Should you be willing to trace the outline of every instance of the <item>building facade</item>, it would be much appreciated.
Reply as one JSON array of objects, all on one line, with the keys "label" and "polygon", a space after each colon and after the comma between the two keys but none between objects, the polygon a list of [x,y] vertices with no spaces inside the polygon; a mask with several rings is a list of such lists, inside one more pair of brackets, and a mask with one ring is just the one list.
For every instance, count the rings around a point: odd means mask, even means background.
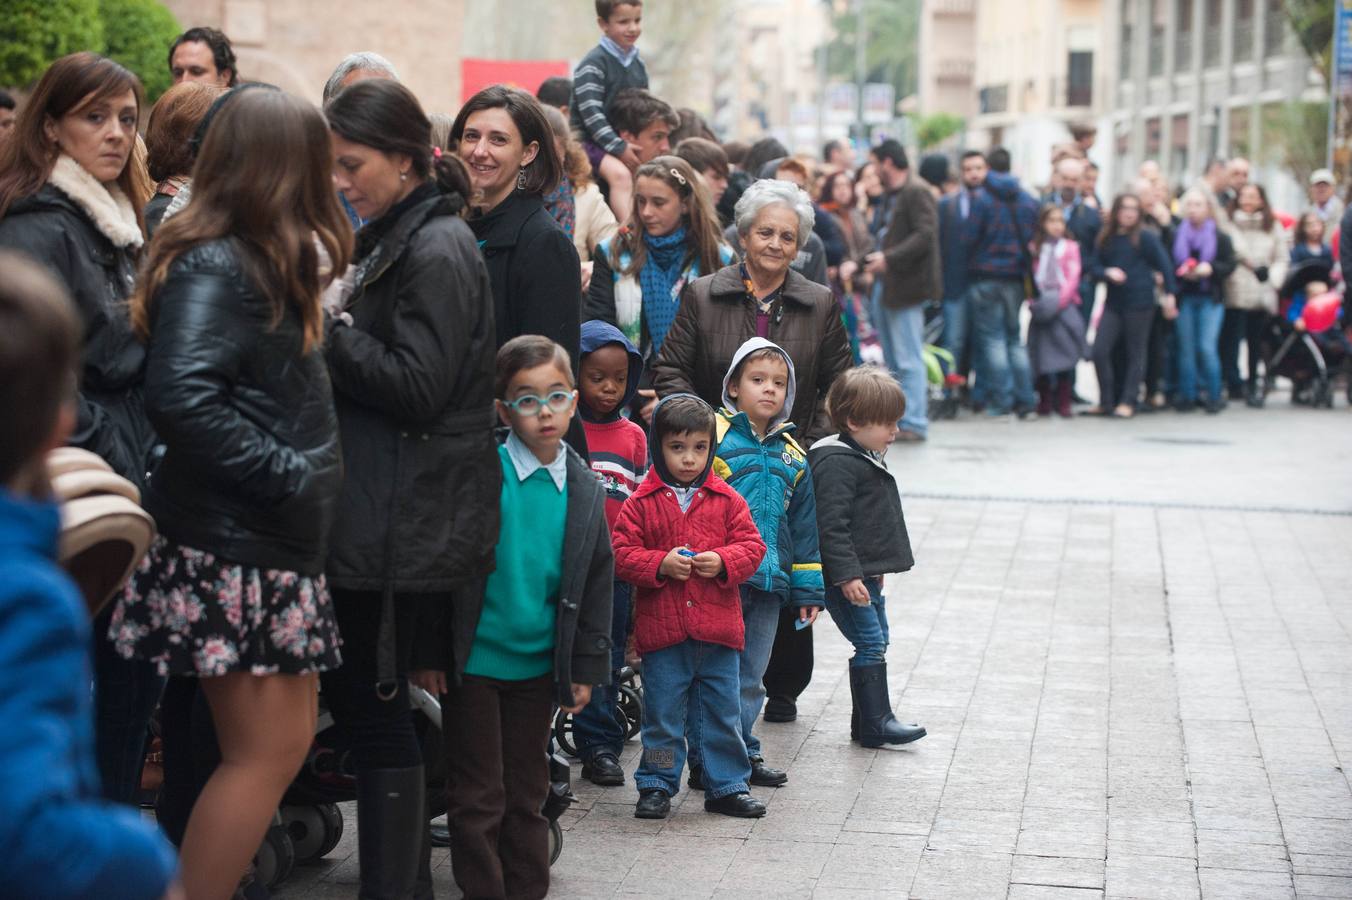
[{"label": "building facade", "polygon": [[976,79],[976,36],[977,0],[922,0],[920,16],[918,60],[918,110],[923,116],[943,112],[962,117],[970,124],[978,111]]},{"label": "building facade", "polygon": [[1112,102],[1100,135],[1110,154],[1111,187],[1127,186],[1142,160],[1157,160],[1170,184],[1178,187],[1196,181],[1209,158],[1243,156],[1251,161],[1252,178],[1267,186],[1273,204],[1290,210],[1303,204],[1303,179],[1314,165],[1322,165],[1323,134],[1317,124],[1302,135],[1302,109],[1310,113],[1329,100],[1327,91],[1305,52],[1289,32],[1282,0],[1108,0],[1106,4],[1111,47]]}]

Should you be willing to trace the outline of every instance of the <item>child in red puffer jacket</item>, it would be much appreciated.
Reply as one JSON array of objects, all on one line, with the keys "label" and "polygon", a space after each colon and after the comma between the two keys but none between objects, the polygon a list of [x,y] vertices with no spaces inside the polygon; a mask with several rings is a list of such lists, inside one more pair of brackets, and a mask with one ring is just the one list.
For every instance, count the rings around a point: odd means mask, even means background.
[{"label": "child in red puffer jacket", "polygon": [[693,395],[679,394],[663,399],[654,411],[650,441],[652,466],[645,481],[625,504],[613,531],[617,579],[635,585],[635,637],[643,662],[644,697],[643,758],[634,779],[641,795],[634,812],[637,818],[665,819],[685,765],[686,715],[700,717],[706,811],[751,819],[765,815],[765,806],[749,794],[750,763],[740,730],[739,655],[745,641],[739,586],[755,572],[766,550],[744,499],[711,470],[715,449],[714,410]]}]

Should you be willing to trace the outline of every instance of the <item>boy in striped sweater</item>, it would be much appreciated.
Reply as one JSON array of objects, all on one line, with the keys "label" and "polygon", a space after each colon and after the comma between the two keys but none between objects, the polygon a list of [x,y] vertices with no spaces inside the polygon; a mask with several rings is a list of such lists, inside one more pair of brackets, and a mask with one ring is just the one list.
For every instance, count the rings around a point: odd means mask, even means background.
[{"label": "boy in striped sweater", "polygon": [[[591,467],[606,491],[606,519],[612,530],[623,504],[643,480],[647,467],[647,437],[642,427],[622,415],[637,392],[644,364],[641,355],[617,328],[598,319],[583,323],[581,330],[578,410],[584,424]],[[609,686],[594,691],[589,705],[574,718],[574,735],[583,764],[583,776],[597,785],[616,786],[624,784],[624,772],[618,761],[626,736],[616,712],[618,678]],[[624,663],[632,587],[616,578],[612,619],[612,670],[618,670]]]}]

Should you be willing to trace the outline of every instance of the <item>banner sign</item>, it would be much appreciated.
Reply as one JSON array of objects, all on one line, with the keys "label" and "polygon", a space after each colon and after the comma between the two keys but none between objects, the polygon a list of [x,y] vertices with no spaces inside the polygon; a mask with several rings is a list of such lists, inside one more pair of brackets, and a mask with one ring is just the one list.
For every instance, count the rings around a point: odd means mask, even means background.
[{"label": "banner sign", "polygon": [[520,89],[534,95],[540,84],[548,78],[557,76],[571,77],[571,70],[566,60],[498,60],[465,58],[461,64],[461,103],[465,102],[483,88],[496,84],[501,84]]}]

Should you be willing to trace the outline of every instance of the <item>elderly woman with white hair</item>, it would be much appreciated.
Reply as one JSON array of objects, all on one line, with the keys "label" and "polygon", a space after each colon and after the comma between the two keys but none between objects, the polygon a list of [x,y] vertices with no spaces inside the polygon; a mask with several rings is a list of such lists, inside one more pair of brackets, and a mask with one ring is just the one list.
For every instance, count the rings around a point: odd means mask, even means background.
[{"label": "elderly woman with white hair", "polygon": [[[790,266],[813,229],[814,207],[806,192],[789,182],[763,180],[750,186],[735,205],[734,220],[745,257],[741,264],[727,266],[688,285],[655,364],[654,385],[659,397],[681,392],[694,393],[715,407],[722,405],[723,383],[735,353],[747,339],[758,336],[776,343],[792,360],[796,377],[790,420],[797,425],[796,438],[805,446],[833,432],[824,402],[833,381],[853,364],[839,306],[830,289],[807,279]],[[786,608],[780,615],[775,642],[763,680],[767,695],[766,721],[792,721],[796,716],[796,700],[810,681],[813,665],[812,629],[796,627],[801,608]]]}]

